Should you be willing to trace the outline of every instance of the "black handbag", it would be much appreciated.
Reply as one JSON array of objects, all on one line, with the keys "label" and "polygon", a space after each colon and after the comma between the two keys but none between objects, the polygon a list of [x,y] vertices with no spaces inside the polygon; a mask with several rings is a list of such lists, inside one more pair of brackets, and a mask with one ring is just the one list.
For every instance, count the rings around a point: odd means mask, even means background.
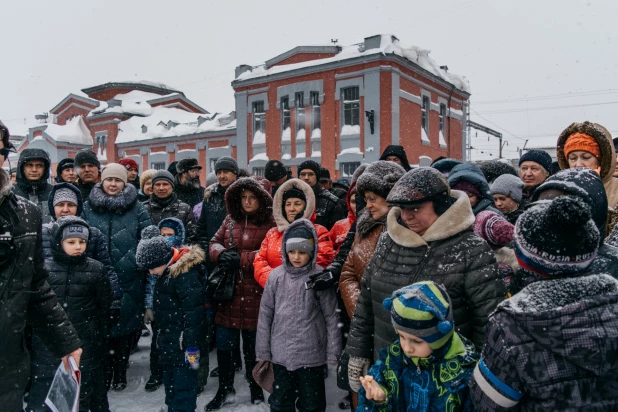
[{"label": "black handbag", "polygon": [[338,363],[337,370],[337,386],[344,391],[353,392],[349,384],[349,374],[348,370],[349,362],[349,355],[344,351],[341,355]]},{"label": "black handbag", "polygon": [[[230,301],[233,297],[237,270],[231,268],[227,265],[223,265],[219,264],[212,272],[209,277],[206,292],[208,296],[217,302],[225,302]],[[235,250],[232,233],[233,229],[233,222],[231,218],[229,221],[229,229],[230,235],[229,240],[230,246],[230,250]]]}]

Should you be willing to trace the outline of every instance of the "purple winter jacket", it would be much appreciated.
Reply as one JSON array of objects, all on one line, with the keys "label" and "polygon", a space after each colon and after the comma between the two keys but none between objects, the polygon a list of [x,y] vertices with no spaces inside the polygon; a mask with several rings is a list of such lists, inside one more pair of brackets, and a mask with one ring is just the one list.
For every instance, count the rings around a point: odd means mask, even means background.
[{"label": "purple winter jacket", "polygon": [[[338,326],[339,316],[335,291],[331,289],[317,292],[305,289],[305,284],[310,275],[321,272],[322,268],[316,264],[317,248],[317,234],[312,223],[306,219],[300,219],[290,224],[284,233],[282,243],[283,264],[272,271],[268,278],[261,301],[256,340],[256,359],[270,361],[292,371],[305,367],[314,367],[337,361],[341,351],[341,332]],[[290,230],[302,224],[310,230],[314,238],[315,251],[309,264],[301,268],[292,267],[286,257],[286,242]]]}]

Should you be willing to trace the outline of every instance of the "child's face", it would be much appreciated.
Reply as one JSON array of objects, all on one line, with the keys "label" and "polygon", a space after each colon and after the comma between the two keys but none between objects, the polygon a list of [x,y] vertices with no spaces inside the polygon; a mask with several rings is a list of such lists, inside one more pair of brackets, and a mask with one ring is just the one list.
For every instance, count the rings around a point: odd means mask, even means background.
[{"label": "child's face", "polygon": [[160,234],[164,237],[168,238],[174,236],[175,236],[175,232],[172,228],[166,227],[164,227],[160,229]]},{"label": "child's face", "polygon": [[411,334],[401,331],[397,331],[399,336],[402,349],[407,356],[411,358],[427,358],[433,351],[427,342]]},{"label": "child's face", "polygon": [[293,250],[287,252],[288,259],[293,267],[298,268],[305,266],[309,263],[310,257],[308,253],[303,252],[299,250]]},{"label": "child's face", "polygon": [[62,241],[62,247],[65,253],[70,256],[79,256],[83,254],[86,248],[86,244],[87,244],[86,240],[79,238],[67,238]]},{"label": "child's face", "polygon": [[153,275],[160,276],[162,276],[167,266],[168,265],[163,265],[149,270],[149,273]]}]

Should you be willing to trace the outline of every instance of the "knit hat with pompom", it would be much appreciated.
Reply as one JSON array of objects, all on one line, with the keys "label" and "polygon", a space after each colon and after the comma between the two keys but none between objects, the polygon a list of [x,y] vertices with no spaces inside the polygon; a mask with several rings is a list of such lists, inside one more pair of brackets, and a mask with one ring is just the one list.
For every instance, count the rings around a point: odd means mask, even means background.
[{"label": "knit hat with pompom", "polygon": [[454,325],[452,303],[444,287],[431,281],[422,281],[393,292],[392,297],[384,299],[383,306],[391,312],[391,320],[395,329],[415,336],[426,341],[434,351],[443,347],[450,342],[454,332]]},{"label": "knit hat with pompom", "polygon": [[599,245],[599,231],[591,217],[590,207],[580,199],[569,196],[562,196],[550,201],[539,201],[530,209],[520,216],[516,224],[514,237],[516,249],[516,256],[521,267],[544,277],[550,277],[558,275],[571,275],[585,272],[596,257]]},{"label": "knit hat with pompom", "polygon": [[142,238],[138,245],[136,255],[136,261],[139,267],[145,270],[153,269],[168,264],[171,260],[173,256],[173,251],[166,238],[160,235],[160,229],[156,226],[152,225],[143,229],[142,234]]}]

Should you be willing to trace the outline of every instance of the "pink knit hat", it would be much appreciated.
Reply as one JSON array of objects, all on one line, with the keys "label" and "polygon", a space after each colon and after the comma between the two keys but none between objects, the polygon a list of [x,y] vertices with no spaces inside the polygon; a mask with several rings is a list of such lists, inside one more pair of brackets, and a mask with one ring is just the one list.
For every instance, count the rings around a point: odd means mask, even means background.
[{"label": "pink knit hat", "polygon": [[475,234],[487,241],[488,244],[493,248],[503,247],[511,243],[514,237],[514,226],[505,219],[496,213],[491,211],[481,211],[476,217],[473,229],[474,229]]}]

